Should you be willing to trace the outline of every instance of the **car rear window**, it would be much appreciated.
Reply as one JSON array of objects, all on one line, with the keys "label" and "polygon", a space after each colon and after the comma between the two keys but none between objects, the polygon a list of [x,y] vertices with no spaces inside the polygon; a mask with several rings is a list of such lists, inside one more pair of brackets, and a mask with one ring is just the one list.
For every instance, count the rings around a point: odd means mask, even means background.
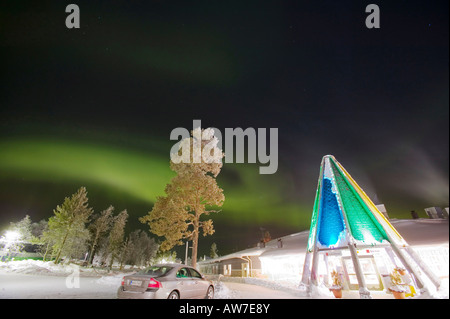
[{"label": "car rear window", "polygon": [[149,275],[154,276],[156,277],[165,275],[168,271],[172,269],[174,267],[164,266],[151,266],[142,271],[138,272],[138,274],[143,275]]}]

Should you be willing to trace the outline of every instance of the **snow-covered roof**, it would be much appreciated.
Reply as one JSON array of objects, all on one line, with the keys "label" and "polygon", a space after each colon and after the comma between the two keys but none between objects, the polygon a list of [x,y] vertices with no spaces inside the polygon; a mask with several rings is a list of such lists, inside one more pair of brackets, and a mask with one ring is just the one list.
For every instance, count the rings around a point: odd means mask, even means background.
[{"label": "snow-covered roof", "polygon": [[448,245],[449,241],[449,219],[389,219],[390,223],[393,225],[410,246],[425,245]]},{"label": "snow-covered roof", "polygon": [[226,255],[215,258],[209,259],[202,261],[198,262],[199,264],[206,263],[210,263],[219,262],[223,260],[226,260],[234,258],[241,258],[251,256],[258,256],[266,250],[264,248],[260,248],[256,247],[255,248],[251,248],[240,251]]},{"label": "snow-covered roof", "polygon": [[[409,245],[413,246],[422,245],[448,245],[449,241],[449,224],[447,219],[390,219],[389,221],[403,237]],[[304,231],[277,238],[270,241],[262,248],[257,247],[247,249],[212,259],[207,260],[199,263],[212,263],[234,258],[240,258],[248,256],[257,256],[261,257],[293,255],[302,254],[306,252],[307,242],[309,235],[309,230]],[[278,241],[280,238],[282,242],[282,247],[278,249]]]}]

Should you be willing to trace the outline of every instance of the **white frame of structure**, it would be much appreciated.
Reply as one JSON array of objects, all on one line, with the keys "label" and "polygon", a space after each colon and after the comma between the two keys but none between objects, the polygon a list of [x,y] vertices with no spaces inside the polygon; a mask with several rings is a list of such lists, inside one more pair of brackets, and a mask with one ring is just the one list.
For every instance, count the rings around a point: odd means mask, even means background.
[{"label": "white frame of structure", "polygon": [[[355,189],[360,197],[369,208],[372,214],[384,230],[388,239],[388,243],[380,243],[375,246],[378,248],[384,248],[395,266],[395,258],[393,258],[392,253],[396,255],[408,272],[413,275],[413,278],[419,290],[419,295],[429,291],[423,278],[423,274],[428,277],[433,285],[438,289],[440,285],[440,280],[421,259],[418,255],[406,242],[377,208],[366,194],[353,179],[343,167],[332,155],[326,155],[322,159],[315,202],[315,207],[317,204],[317,214],[314,229],[310,230],[310,237],[312,235],[314,239],[313,246],[311,250],[307,247],[300,286],[310,295],[312,286],[319,286],[318,279],[319,254],[324,251],[336,249],[348,249],[350,253],[358,283],[360,299],[371,299],[370,291],[367,287],[357,252],[358,249],[370,248],[372,245],[363,245],[359,243],[353,238],[347,215],[338,189],[336,196],[343,216],[345,227],[345,235],[347,242],[347,247],[331,248],[323,248],[318,246],[318,232],[320,220],[322,198],[323,178],[325,169],[325,165],[331,165],[330,161],[334,161],[337,167],[342,174]],[[335,177],[333,171],[331,173],[335,182]],[[311,234],[312,230],[315,234]]]}]

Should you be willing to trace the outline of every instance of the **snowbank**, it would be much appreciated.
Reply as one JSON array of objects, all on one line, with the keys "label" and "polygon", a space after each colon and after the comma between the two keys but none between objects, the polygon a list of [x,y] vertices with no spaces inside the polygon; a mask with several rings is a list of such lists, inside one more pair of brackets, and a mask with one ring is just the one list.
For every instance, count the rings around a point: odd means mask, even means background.
[{"label": "snowbank", "polygon": [[[305,297],[305,292],[298,288],[298,284],[290,282],[273,281],[271,280],[258,278],[244,277],[228,277],[221,275],[210,275],[206,277],[213,281],[216,288],[216,298],[221,299],[233,299],[237,297],[231,293],[233,292],[225,290],[228,289],[223,283],[224,282],[238,283],[252,285],[267,288],[272,290],[281,291],[299,297]],[[231,295],[228,297],[227,292]],[[220,290],[223,288],[223,291]]]},{"label": "snowbank", "polygon": [[75,268],[73,266],[60,264],[57,265],[52,262],[46,262],[38,260],[22,260],[18,261],[12,261],[4,262],[0,263],[0,268],[8,272],[19,273],[24,274],[47,275],[67,275],[72,274]]},{"label": "snowbank", "polygon": [[39,275],[66,276],[73,274],[75,271],[79,271],[79,275],[83,277],[95,277],[102,276],[95,269],[91,268],[87,268],[81,267],[75,264],[56,264],[51,261],[34,260],[28,259],[30,260],[10,261],[4,262],[0,262],[0,270],[12,273]]},{"label": "snowbank", "polygon": [[97,280],[96,281],[97,284],[101,284],[103,285],[110,286],[118,288],[121,284],[122,279],[125,275],[129,275],[129,273],[118,273],[120,274],[113,275],[109,275],[103,276]]},{"label": "snowbank", "polygon": [[220,282],[214,282],[215,289],[215,293],[214,298],[217,299],[235,299],[238,297],[237,296],[236,292],[228,288],[224,283]]}]

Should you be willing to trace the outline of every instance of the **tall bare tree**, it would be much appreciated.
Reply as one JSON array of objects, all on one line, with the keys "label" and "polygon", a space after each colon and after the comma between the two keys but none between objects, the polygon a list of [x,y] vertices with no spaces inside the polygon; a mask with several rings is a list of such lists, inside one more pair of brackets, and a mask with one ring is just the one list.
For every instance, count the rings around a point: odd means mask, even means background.
[{"label": "tall bare tree", "polygon": [[123,244],[124,238],[125,227],[128,218],[128,214],[126,210],[123,210],[116,216],[114,218],[109,237],[109,241],[108,250],[110,254],[110,260],[109,269],[111,269],[115,259],[119,257],[121,248]]},{"label": "tall bare tree", "polygon": [[105,235],[111,226],[112,220],[112,216],[114,209],[113,205],[108,207],[108,208],[102,211],[99,215],[94,217],[94,221],[88,226],[91,232],[91,248],[89,258],[89,264],[91,264],[93,260],[95,252],[97,248],[100,238]]},{"label": "tall bare tree", "polygon": [[149,214],[141,218],[141,222],[149,224],[151,232],[165,238],[160,247],[161,251],[166,251],[177,245],[183,244],[183,240],[192,240],[193,247],[192,256],[192,262],[194,267],[196,266],[199,235],[201,229],[204,236],[214,234],[212,219],[202,220],[202,216],[207,216],[212,212],[218,212],[216,208],[221,207],[225,199],[222,189],[217,185],[216,178],[222,167],[223,152],[217,146],[218,140],[212,129],[201,130],[199,127],[192,132],[192,137],[184,139],[180,144],[179,152],[171,155],[170,167],[177,174],[165,188],[166,197],[158,197],[152,210]]}]

